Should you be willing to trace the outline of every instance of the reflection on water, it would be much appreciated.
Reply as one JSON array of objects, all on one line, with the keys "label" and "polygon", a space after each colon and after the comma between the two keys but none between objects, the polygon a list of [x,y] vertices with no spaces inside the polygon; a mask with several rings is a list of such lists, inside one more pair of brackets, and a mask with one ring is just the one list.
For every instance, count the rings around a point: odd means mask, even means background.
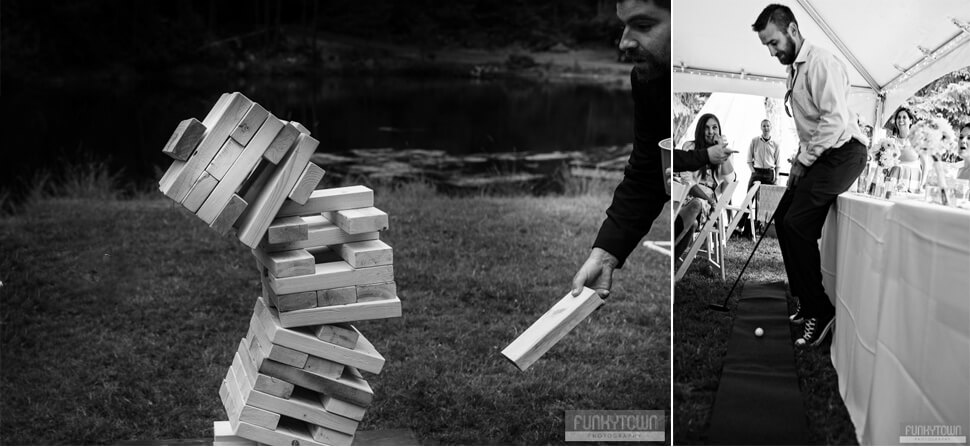
[{"label": "reflection on water", "polygon": [[146,82],[126,87],[84,84],[44,90],[5,89],[3,98],[5,162],[0,163],[0,186],[11,186],[17,178],[26,178],[40,166],[53,167],[55,162],[74,163],[85,153],[97,159],[111,158],[113,169],[124,168],[126,179],[143,182],[155,179],[155,171],[171,164],[160,151],[180,120],[194,116],[201,120],[223,91],[241,91],[279,117],[303,122],[320,142],[320,151],[383,147],[441,149],[457,155],[479,152],[580,150],[596,146],[624,144],[632,141],[632,101],[628,91],[588,85],[544,84],[518,80],[487,81],[398,78],[334,78],[278,80],[246,83],[218,82],[200,84]]}]

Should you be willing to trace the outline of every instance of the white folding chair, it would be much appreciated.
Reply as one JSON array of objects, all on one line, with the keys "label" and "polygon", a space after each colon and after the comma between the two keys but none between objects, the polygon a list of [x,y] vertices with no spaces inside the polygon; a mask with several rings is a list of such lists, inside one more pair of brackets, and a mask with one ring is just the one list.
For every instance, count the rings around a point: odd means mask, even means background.
[{"label": "white folding chair", "polygon": [[679,281],[699,254],[703,254],[709,264],[720,271],[722,280],[726,279],[724,260],[724,251],[726,247],[725,228],[725,211],[738,184],[738,181],[732,181],[723,188],[720,196],[710,213],[707,221],[700,231],[683,258],[680,266],[675,273],[675,281]]},{"label": "white folding chair", "polygon": [[[756,181],[748,191],[742,203],[738,206],[727,205],[726,210],[735,212],[735,214],[728,225],[725,234],[728,239],[732,236],[736,228],[745,215],[748,215],[753,225],[755,215],[754,200],[753,200],[758,191],[761,184],[761,181]],[[752,233],[756,232],[752,227]]]}]

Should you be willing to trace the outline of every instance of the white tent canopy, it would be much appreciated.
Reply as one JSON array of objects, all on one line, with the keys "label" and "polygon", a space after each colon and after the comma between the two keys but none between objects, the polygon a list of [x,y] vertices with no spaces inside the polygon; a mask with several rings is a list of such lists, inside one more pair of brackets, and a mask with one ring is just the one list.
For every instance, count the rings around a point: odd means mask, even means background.
[{"label": "white tent canopy", "polygon": [[883,121],[883,115],[894,110],[922,87],[944,75],[970,64],[970,0],[961,0],[677,0],[677,10],[690,12],[673,16],[673,27],[677,30],[672,43],[673,87],[674,92],[733,92],[780,98],[785,94],[786,70],[760,42],[750,26],[768,3],[785,4],[793,10],[804,38],[836,55],[843,61],[849,73],[852,90],[850,107],[866,121],[878,127]]}]

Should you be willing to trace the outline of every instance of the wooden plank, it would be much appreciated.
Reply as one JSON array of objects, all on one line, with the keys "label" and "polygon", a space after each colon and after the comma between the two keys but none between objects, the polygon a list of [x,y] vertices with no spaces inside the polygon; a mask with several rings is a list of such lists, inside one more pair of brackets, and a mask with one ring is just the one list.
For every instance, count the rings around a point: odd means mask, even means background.
[{"label": "wooden plank", "polygon": [[246,405],[243,408],[238,419],[240,422],[244,422],[252,424],[256,426],[274,430],[277,428],[280,419],[280,415],[254,406]]},{"label": "wooden plank", "polygon": [[376,374],[382,370],[385,360],[376,350],[372,344],[362,335],[358,335],[357,345],[352,349],[323,341],[306,331],[283,328],[276,310],[268,307],[265,298],[259,298],[256,303],[254,314],[257,315],[272,343],[292,349]]},{"label": "wooden plank", "polygon": [[[338,305],[349,304],[357,302],[357,290],[355,286],[351,286],[347,287],[343,287],[316,291],[317,301],[317,305],[312,307],[320,307]],[[294,309],[282,310],[283,311],[293,310]]]},{"label": "wooden plank", "polygon": [[290,397],[294,389],[294,385],[281,379],[265,375],[258,372],[259,366],[264,359],[257,340],[253,339],[251,344],[245,337],[240,341],[240,346],[234,358],[234,363],[238,360],[249,378],[255,377],[253,384],[253,389],[268,394],[285,399]]},{"label": "wooden plank", "polygon": [[318,145],[319,141],[301,133],[292,151],[283,159],[257,200],[249,206],[240,220],[238,236],[241,242],[251,248],[255,248],[264,236],[268,227],[276,215],[287,195],[290,191]]},{"label": "wooden plank", "polygon": [[220,397],[228,419],[233,420],[238,420],[238,417],[241,411],[242,405],[238,399],[230,390],[228,377],[222,381],[219,392]]},{"label": "wooden plank", "polygon": [[206,130],[206,126],[193,117],[180,122],[162,150],[163,153],[176,160],[185,161],[191,156],[202,139]]},{"label": "wooden plank", "polygon": [[343,373],[344,365],[325,359],[313,356],[309,356],[307,363],[304,369],[323,377],[329,377],[335,379],[339,378]]},{"label": "wooden plank", "polygon": [[201,176],[191,188],[188,195],[182,203],[185,208],[194,213],[196,212],[205,200],[218,184],[218,180],[207,173],[208,172],[203,171]]},{"label": "wooden plank", "polygon": [[237,192],[240,195],[249,202],[255,201],[261,193],[267,183],[274,173],[277,166],[263,159],[261,159],[257,165],[247,177]]},{"label": "wooden plank", "polygon": [[219,180],[223,178],[239,157],[244,152],[244,147],[230,137],[219,150],[205,169],[212,176]]},{"label": "wooden plank", "polygon": [[248,204],[243,198],[237,195],[233,194],[225,207],[216,219],[211,223],[210,227],[221,235],[224,235],[228,233],[237,219],[245,210]]},{"label": "wooden plank", "polygon": [[265,267],[268,273],[278,277],[287,277],[311,274],[315,272],[315,259],[307,250],[301,249],[268,253],[264,250],[257,247],[251,251],[260,264]]},{"label": "wooden plank", "polygon": [[211,225],[227,206],[232,195],[239,191],[239,196],[245,200],[245,195],[241,188],[256,168],[261,160],[262,153],[276,137],[284,123],[269,113],[267,119],[236,159],[232,166],[200,209],[197,214],[203,221]]},{"label": "wooden plank", "polygon": [[240,146],[247,146],[260,127],[267,119],[269,115],[268,111],[257,103],[249,111],[246,115],[239,123],[230,136],[232,140],[236,141]]},{"label": "wooden plank", "polygon": [[308,354],[304,352],[274,343],[268,333],[265,327],[257,316],[253,315],[250,322],[250,329],[259,343],[260,350],[264,357],[284,364],[298,368],[304,368],[308,358]]},{"label": "wooden plank", "polygon": [[272,244],[289,242],[304,241],[308,239],[308,232],[309,224],[300,217],[293,216],[274,219],[268,228],[267,233],[267,241]]},{"label": "wooden plank", "polygon": [[213,446],[255,446],[259,444],[256,442],[236,435],[229,421],[213,421]]},{"label": "wooden plank", "polygon": [[288,199],[293,201],[302,205],[306,203],[310,195],[317,187],[325,174],[325,171],[314,163],[310,162],[304,170],[294,187],[288,195]]},{"label": "wooden plank", "polygon": [[278,295],[282,294],[331,289],[335,288],[353,286],[360,284],[372,284],[393,281],[393,265],[387,265],[355,269],[344,261],[326,263],[316,264],[314,274],[283,278],[279,278],[269,274],[269,281],[271,289]]},{"label": "wooden plank", "polygon": [[302,205],[291,200],[285,201],[278,214],[279,217],[292,216],[306,216],[317,215],[323,212],[334,211],[345,209],[369,207],[373,206],[373,191],[369,188],[362,186],[316,189],[311,193],[306,203]]},{"label": "wooden plank", "polygon": [[320,402],[320,395],[313,391],[297,387],[289,399],[283,399],[253,390],[246,378],[239,375],[241,370],[235,369],[230,371],[234,377],[245,404],[271,412],[327,427],[345,433],[353,433],[360,422],[325,411]]},{"label": "wooden plank", "polygon": [[292,367],[270,360],[264,360],[260,366],[260,373],[279,378],[296,385],[296,390],[303,388],[334,397],[364,407],[368,406],[373,400],[373,391],[367,382],[349,372],[354,368],[346,367],[343,375],[337,380],[317,375],[309,371]]},{"label": "wooden plank", "polygon": [[[213,126],[218,118],[224,110],[229,101],[230,97],[230,93],[223,93],[219,98],[216,103],[206,116],[202,123],[207,130]],[[185,167],[186,161],[176,160],[170,165],[168,169],[159,181],[159,186],[161,191],[165,191],[172,183]]]},{"label": "wooden plank", "polygon": [[315,216],[305,216],[301,217],[308,225],[308,236],[307,240],[275,244],[271,244],[264,238],[260,245],[268,252],[337,245],[352,242],[379,239],[380,233],[376,232],[372,232],[350,235],[329,221],[321,215]]},{"label": "wooden plank", "polygon": [[190,189],[211,161],[228,137],[231,132],[253,104],[248,98],[237,92],[232,94],[225,109],[214,125],[210,127],[204,138],[199,144],[195,154],[185,164],[177,175],[172,179],[170,183],[162,186],[162,192],[180,203],[184,200]]},{"label": "wooden plank", "polygon": [[290,121],[289,123],[295,127],[302,133],[306,134],[310,134],[311,132],[304,126],[300,123],[295,121]]},{"label": "wooden plank", "polygon": [[347,323],[336,323],[332,324],[320,325],[314,328],[314,332],[318,339],[347,348],[352,349],[356,346],[359,333],[354,327]]},{"label": "wooden plank", "polygon": [[402,313],[400,300],[396,297],[392,299],[323,307],[285,312],[280,312],[279,317],[283,326],[287,328],[355,321],[401,317]]},{"label": "wooden plank", "polygon": [[395,281],[376,284],[360,285],[356,286],[357,294],[357,302],[359,303],[375,301],[380,301],[392,299],[397,297]]},{"label": "wooden plank", "polygon": [[361,233],[387,230],[389,221],[388,216],[385,212],[375,207],[367,207],[327,212],[323,213],[324,217],[349,234],[357,234]]},{"label": "wooden plank", "polygon": [[347,434],[325,427],[308,423],[307,424],[308,429],[313,439],[324,444],[335,446],[348,446],[352,444],[354,437],[353,433]]},{"label": "wooden plank", "polygon": [[265,445],[282,446],[288,446],[292,445],[303,446],[320,446],[325,445],[314,440],[309,433],[304,423],[295,419],[289,418],[281,418],[276,430],[270,430],[244,422],[239,422],[235,430],[236,436],[246,438]]},{"label": "wooden plank", "polygon": [[346,243],[339,246],[339,252],[342,259],[355,268],[368,267],[392,264],[393,260],[392,248],[381,240],[369,240],[356,242]]},{"label": "wooden plank", "polygon": [[280,132],[279,136],[262,154],[264,159],[277,166],[283,158],[288,154],[290,149],[302,133],[290,123],[286,123]]},{"label": "wooden plank", "polygon": [[501,353],[523,371],[527,369],[571,330],[604,303],[595,291],[585,287],[579,297],[573,297],[570,292],[558,302],[505,348]]},{"label": "wooden plank", "polygon": [[332,413],[340,415],[358,421],[362,421],[366,411],[365,407],[354,404],[337,399],[330,396],[322,395],[321,403],[326,410]]},{"label": "wooden plank", "polygon": [[318,296],[316,291],[308,291],[291,294],[277,295],[276,298],[276,305],[275,307],[281,311],[290,311],[314,308],[318,306]]}]

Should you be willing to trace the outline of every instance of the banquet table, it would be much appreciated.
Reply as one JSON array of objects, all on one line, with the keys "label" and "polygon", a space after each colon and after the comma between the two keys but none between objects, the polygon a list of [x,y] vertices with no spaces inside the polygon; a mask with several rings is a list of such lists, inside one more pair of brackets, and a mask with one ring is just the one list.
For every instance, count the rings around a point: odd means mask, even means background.
[{"label": "banquet table", "polygon": [[836,309],[836,325],[831,348],[831,360],[838,374],[839,390],[856,430],[857,441],[864,445],[900,444],[904,424],[960,425],[964,437],[970,429],[970,211],[913,201],[890,201],[847,193],[840,196],[828,216],[821,241],[823,283]]}]

